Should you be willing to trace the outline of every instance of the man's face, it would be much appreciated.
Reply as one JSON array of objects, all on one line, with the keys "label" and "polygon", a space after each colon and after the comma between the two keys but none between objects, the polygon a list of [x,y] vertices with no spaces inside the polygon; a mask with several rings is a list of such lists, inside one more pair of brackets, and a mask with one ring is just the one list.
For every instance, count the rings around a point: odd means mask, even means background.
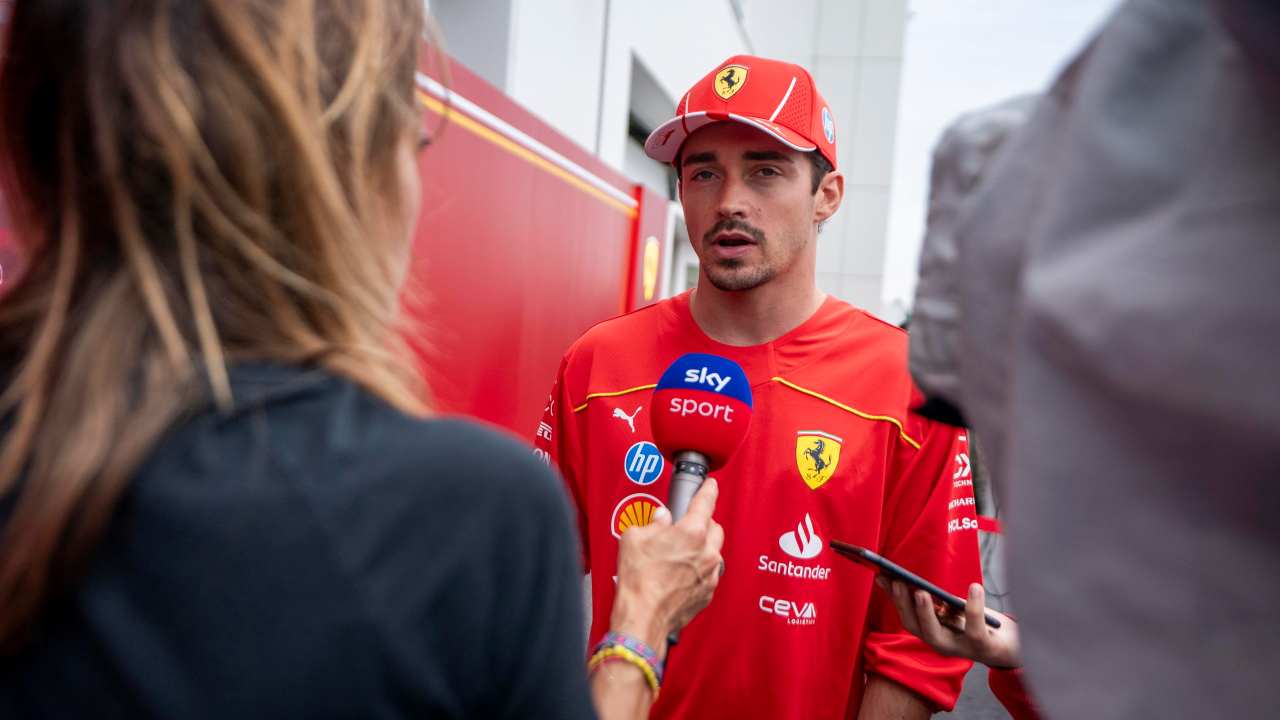
[{"label": "man's face", "polygon": [[754,128],[735,122],[718,122],[694,132],[681,148],[681,198],[692,245],[707,279],[717,288],[726,291],[746,291],[760,286],[791,269],[811,244],[814,234],[816,196],[813,190],[811,162],[804,154],[790,149]]}]

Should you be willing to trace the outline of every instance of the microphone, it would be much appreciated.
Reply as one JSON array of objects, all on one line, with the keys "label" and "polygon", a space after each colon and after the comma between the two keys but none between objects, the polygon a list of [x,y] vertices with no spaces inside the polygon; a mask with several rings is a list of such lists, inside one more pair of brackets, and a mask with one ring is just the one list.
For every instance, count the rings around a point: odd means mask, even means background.
[{"label": "microphone", "polygon": [[752,394],[745,373],[739,365],[724,357],[709,354],[691,353],[678,358],[662,375],[652,396],[650,409],[651,427],[655,445],[675,463],[668,498],[668,507],[675,522],[686,514],[691,499],[704,482],[708,472],[722,467],[739,447],[748,431],[752,412]]},{"label": "microphone", "polygon": [[[680,357],[663,373],[652,396],[649,416],[655,445],[674,463],[668,498],[668,508],[675,522],[686,514],[691,500],[705,480],[709,471],[722,467],[742,443],[748,430],[752,412],[751,389],[745,373],[737,363],[718,355],[691,353]],[[668,645],[673,648],[679,640],[679,630],[668,634]]]}]

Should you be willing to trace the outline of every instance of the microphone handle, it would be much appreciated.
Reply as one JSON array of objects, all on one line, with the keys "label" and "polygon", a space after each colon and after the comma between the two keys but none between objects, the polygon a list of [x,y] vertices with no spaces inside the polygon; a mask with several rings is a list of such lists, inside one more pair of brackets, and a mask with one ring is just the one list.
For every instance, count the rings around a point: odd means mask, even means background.
[{"label": "microphone handle", "polygon": [[673,522],[678,521],[686,514],[692,499],[705,481],[708,470],[706,456],[695,451],[680,451],[675,454],[675,466],[669,490],[668,501],[668,508],[672,514]]},{"label": "microphone handle", "polygon": [[[708,459],[704,454],[694,451],[680,451],[675,454],[675,464],[668,495],[668,508],[672,515],[673,522],[678,521],[686,514],[692,499],[706,479],[708,470]],[[678,643],[680,633],[677,628],[668,634],[668,651]]]}]

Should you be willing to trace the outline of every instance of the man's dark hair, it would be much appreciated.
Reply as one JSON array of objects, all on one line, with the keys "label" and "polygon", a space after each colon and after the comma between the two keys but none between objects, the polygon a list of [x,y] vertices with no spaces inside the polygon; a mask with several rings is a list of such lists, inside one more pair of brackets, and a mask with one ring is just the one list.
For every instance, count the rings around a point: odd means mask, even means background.
[{"label": "man's dark hair", "polygon": [[[804,154],[809,159],[812,169],[812,188],[811,192],[816,193],[819,188],[824,177],[834,169],[825,156],[815,150]],[[678,184],[682,175],[682,156],[683,148],[677,154],[673,162]]]}]

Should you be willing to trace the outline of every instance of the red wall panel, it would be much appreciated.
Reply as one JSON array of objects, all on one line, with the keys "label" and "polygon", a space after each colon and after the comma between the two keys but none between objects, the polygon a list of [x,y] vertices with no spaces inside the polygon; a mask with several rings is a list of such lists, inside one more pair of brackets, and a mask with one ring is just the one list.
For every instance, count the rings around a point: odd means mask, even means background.
[{"label": "red wall panel", "polygon": [[425,298],[424,308],[415,313],[425,328],[413,340],[442,411],[470,414],[531,436],[564,351],[575,338],[593,324],[637,305],[632,279],[639,219],[657,216],[623,204],[494,129],[471,105],[477,105],[628,196],[636,197],[636,187],[455,62],[450,71],[449,90],[471,103],[455,103],[446,111],[443,130],[440,103],[424,92],[428,128],[436,128],[434,144],[421,157],[424,209],[416,240],[408,292]]}]

